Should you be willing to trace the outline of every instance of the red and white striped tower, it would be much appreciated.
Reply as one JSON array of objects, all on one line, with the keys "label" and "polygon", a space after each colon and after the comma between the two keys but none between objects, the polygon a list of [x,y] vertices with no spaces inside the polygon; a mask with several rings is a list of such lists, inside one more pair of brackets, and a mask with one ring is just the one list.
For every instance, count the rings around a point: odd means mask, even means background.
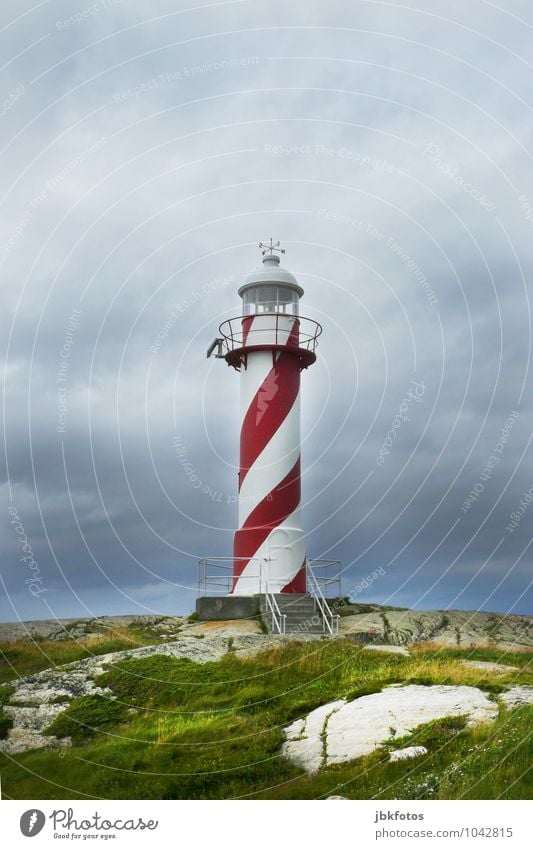
[{"label": "red and white striped tower", "polygon": [[232,595],[252,595],[265,592],[306,593],[306,548],[300,518],[301,485],[300,476],[300,372],[315,361],[316,340],[322,329],[317,323],[299,316],[299,302],[304,292],[292,274],[280,266],[279,253],[285,252],[270,240],[270,245],[259,244],[263,251],[263,266],[247,277],[239,292],[243,300],[243,315],[223,323],[220,328],[226,361],[241,372],[241,415],[239,493],[239,527],[234,536],[234,555]]}]

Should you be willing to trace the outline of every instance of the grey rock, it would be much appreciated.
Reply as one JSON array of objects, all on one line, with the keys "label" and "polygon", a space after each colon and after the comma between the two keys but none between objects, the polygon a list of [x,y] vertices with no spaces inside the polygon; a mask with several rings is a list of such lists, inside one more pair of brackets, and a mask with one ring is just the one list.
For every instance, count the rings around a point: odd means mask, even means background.
[{"label": "grey rock", "polygon": [[518,667],[485,661],[469,661],[467,660],[462,663],[467,667],[484,671],[500,673],[506,673],[510,671],[514,672],[518,672],[520,671]]},{"label": "grey rock", "polygon": [[116,616],[59,619],[55,620],[43,620],[8,623],[0,622],[0,642],[10,642],[25,638],[60,640],[75,638],[88,638],[107,634],[112,637],[114,627],[136,625],[158,632],[159,628],[168,632],[179,630],[186,621],[186,617],[181,617],[145,615],[144,616],[126,615]]},{"label": "grey rock", "polygon": [[32,730],[18,727],[11,729],[7,740],[2,740],[0,750],[6,754],[11,755],[18,754],[33,749],[44,749],[59,750],[67,748],[71,746],[71,738],[57,738],[51,735],[44,736]]},{"label": "grey rock", "polygon": [[56,717],[60,713],[65,709],[63,704],[41,704],[33,707],[20,707],[8,705],[4,707],[4,713],[11,718],[17,727],[37,732],[43,731]]},{"label": "grey rock", "polygon": [[67,747],[72,743],[68,737],[62,740],[52,736],[47,736],[42,733],[50,724],[65,708],[65,704],[50,704],[45,703],[30,707],[19,707],[8,705],[4,707],[4,713],[13,720],[13,726],[9,731],[6,739],[0,742],[0,750],[6,754],[16,754],[30,749]]},{"label": "grey rock", "polygon": [[510,709],[527,705],[533,704],[533,686],[525,686],[516,686],[511,688],[506,692],[499,695],[499,700],[502,701],[505,706]]},{"label": "grey rock", "polygon": [[372,633],[374,639],[381,641],[386,637],[388,643],[403,645],[429,641],[445,646],[456,647],[490,646],[502,649],[511,649],[533,648],[533,616],[494,613],[481,611],[439,610],[424,611],[380,609],[378,605],[373,612],[357,612],[357,605],[344,606],[341,621],[341,634],[365,637]]},{"label": "grey rock", "polygon": [[13,726],[8,732],[6,739],[0,741],[0,751],[11,754],[37,748],[54,748],[70,746],[70,739],[60,740],[42,733],[60,713],[66,710],[73,699],[92,694],[111,695],[111,691],[96,684],[95,679],[110,667],[123,660],[161,655],[176,658],[186,658],[200,664],[220,660],[231,649],[241,656],[252,656],[258,652],[279,644],[285,638],[260,634],[246,634],[233,638],[219,635],[212,638],[197,639],[185,636],[174,638],[171,642],[131,649],[88,658],[39,672],[11,682],[15,689],[4,711],[13,721]]},{"label": "grey rock", "polygon": [[405,646],[395,645],[368,644],[363,647],[363,650],[368,651],[375,651],[393,653],[409,656],[409,652]]},{"label": "grey rock", "polygon": [[416,727],[432,720],[450,716],[468,715],[468,726],[494,719],[498,712],[498,707],[480,690],[474,687],[438,685],[429,686],[409,685],[398,688],[388,687],[378,693],[361,697],[349,702],[342,700],[323,705],[285,729],[286,742],[282,745],[282,754],[310,774],[324,766],[346,762],[371,753],[393,734],[399,737],[409,734]]},{"label": "grey rock", "polygon": [[389,761],[394,762],[411,759],[427,754],[428,752],[427,748],[423,746],[412,746],[392,751],[389,756]]}]

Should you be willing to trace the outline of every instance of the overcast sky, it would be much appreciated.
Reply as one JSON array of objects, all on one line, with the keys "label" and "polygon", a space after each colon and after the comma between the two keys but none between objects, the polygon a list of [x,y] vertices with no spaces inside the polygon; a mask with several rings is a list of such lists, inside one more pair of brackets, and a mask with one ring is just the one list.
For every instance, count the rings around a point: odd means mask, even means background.
[{"label": "overcast sky", "polygon": [[[530,282],[533,253],[533,11],[528,0],[376,2],[372,0],[184,2],[180,11],[173,0],[80,0],[1,0],[0,253],[2,342],[6,350],[0,617],[5,620],[114,613],[181,613],[194,607],[199,556],[230,556],[235,525],[239,418],[239,377],[225,362],[204,356],[221,320],[239,313],[238,284],[260,260],[259,239],[282,239],[286,264],[306,290],[300,310],[324,325],[316,364],[302,375],[303,519],[310,557],[342,560],[344,592],[359,600],[408,606],[531,612],[531,528],[533,517],[531,330]],[[358,583],[380,566],[383,573],[361,592]]]}]

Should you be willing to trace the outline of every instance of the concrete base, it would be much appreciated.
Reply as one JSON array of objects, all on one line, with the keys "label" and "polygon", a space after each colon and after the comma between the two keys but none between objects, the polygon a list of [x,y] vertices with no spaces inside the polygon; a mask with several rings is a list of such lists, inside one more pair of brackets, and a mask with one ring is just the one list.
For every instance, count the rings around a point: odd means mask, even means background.
[{"label": "concrete base", "polygon": [[200,621],[221,621],[237,619],[246,619],[258,617],[260,613],[259,600],[259,596],[221,596],[211,597],[205,596],[197,599],[196,604],[196,611]]}]

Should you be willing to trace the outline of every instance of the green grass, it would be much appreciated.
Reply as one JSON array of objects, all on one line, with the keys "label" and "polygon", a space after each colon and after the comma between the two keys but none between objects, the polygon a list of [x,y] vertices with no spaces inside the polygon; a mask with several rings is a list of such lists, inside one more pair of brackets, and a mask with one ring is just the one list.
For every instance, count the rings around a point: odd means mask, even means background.
[{"label": "green grass", "polygon": [[[372,755],[307,776],[280,756],[283,726],[325,702],[342,697],[349,699],[377,691],[392,682],[469,684],[491,691],[519,681],[532,682],[526,668],[496,677],[462,665],[462,658],[482,659],[475,652],[418,648],[410,657],[366,651],[344,638],[334,642],[288,643],[247,660],[230,651],[222,660],[202,665],[162,655],[124,661],[102,674],[97,683],[110,689],[110,696],[89,696],[77,700],[49,726],[48,732],[73,737],[74,745],[69,751],[36,751],[1,759],[2,783],[5,797],[21,799],[134,798],[161,799],[196,798],[212,799],[240,797],[298,799],[314,798],[335,793],[362,799],[483,798],[527,798],[527,769],[532,754],[526,738],[532,719],[531,707],[501,712],[497,722],[467,730],[461,718],[437,721],[415,730],[408,738],[391,740]],[[387,760],[388,748],[414,744],[426,745],[430,753],[420,759],[390,764]],[[509,653],[502,662],[513,663]]]},{"label": "green grass", "polygon": [[100,694],[85,696],[75,700],[63,713],[59,714],[46,731],[47,734],[63,737],[71,737],[74,742],[82,742],[93,737],[100,732],[116,725],[126,718],[126,709],[123,704]]},{"label": "green grass", "polygon": [[149,631],[140,627],[131,626],[127,628],[122,626],[116,626],[98,637],[59,640],[49,640],[28,638],[10,642],[0,643],[0,684],[50,668],[92,656],[139,647],[160,642],[160,638],[154,635]]},{"label": "green grass", "polygon": [[509,651],[501,649],[483,647],[485,648],[466,649],[468,648],[461,649],[441,648],[439,651],[441,655],[449,658],[470,660],[477,661],[486,661],[500,664],[520,667],[525,670],[533,671],[533,653],[526,651]]},{"label": "green grass", "polygon": [[11,719],[5,715],[3,708],[5,704],[9,702],[10,697],[14,691],[13,687],[0,686],[0,739],[5,738],[13,723]]},{"label": "green grass", "polygon": [[[393,741],[383,749],[349,764],[329,768],[316,775],[298,779],[256,795],[256,798],[309,799],[339,794],[351,799],[405,799],[409,800],[436,799],[531,799],[531,765],[533,754],[531,739],[533,708],[524,707],[508,712],[503,710],[495,723],[488,723],[471,730],[463,729],[464,720],[457,718],[442,720],[422,726],[408,737]],[[386,749],[397,748],[406,745],[425,745],[429,754],[410,761],[388,763]]]}]

